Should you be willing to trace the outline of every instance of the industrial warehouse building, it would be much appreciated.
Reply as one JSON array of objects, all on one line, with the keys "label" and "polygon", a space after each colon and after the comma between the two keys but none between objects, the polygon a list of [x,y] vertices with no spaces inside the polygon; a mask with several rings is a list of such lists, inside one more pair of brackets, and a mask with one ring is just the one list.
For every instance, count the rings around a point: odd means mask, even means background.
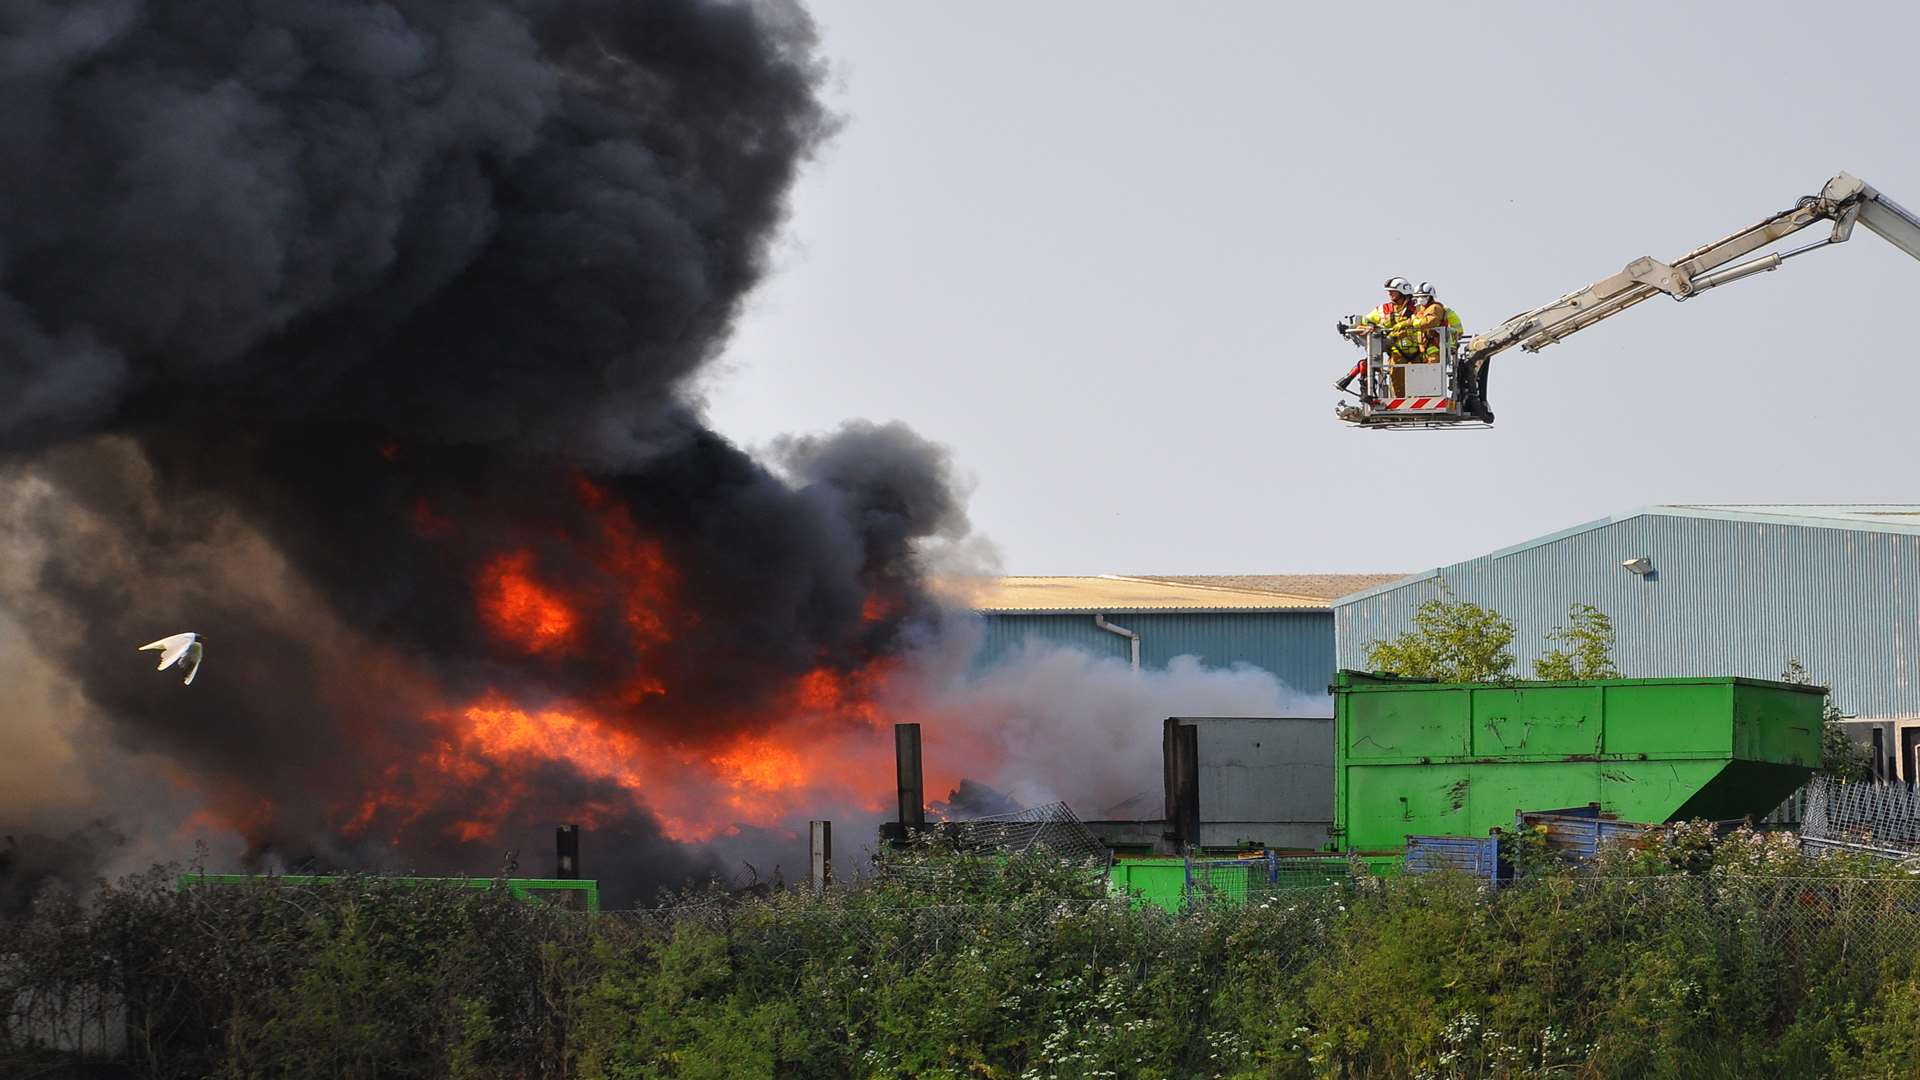
[{"label": "industrial warehouse building", "polygon": [[1920,671],[1920,505],[1664,505],[1641,509],[1570,528],[1486,555],[1341,597],[1333,605],[1340,667],[1364,668],[1368,643],[1409,630],[1417,606],[1449,589],[1456,597],[1499,611],[1516,625],[1514,652],[1523,676],[1547,645],[1544,634],[1565,622],[1570,604],[1591,603],[1611,617],[1617,633],[1616,664],[1624,677],[1733,675],[1775,679],[1796,658],[1817,682],[1832,686],[1834,704],[1859,722],[1855,730],[1884,751],[1876,759],[1906,778],[1920,776]]},{"label": "industrial warehouse building", "polygon": [[1191,654],[1207,667],[1226,668],[1242,662],[1268,671],[1293,690],[1322,693],[1335,672],[1335,640],[1332,604],[1337,597],[1400,579],[1395,574],[1328,574],[1324,575],[1157,576],[1059,576],[991,578],[964,584],[964,600],[984,621],[985,637],[978,663],[989,667],[1030,640],[1071,647],[1150,669],[1163,668],[1175,657]]}]

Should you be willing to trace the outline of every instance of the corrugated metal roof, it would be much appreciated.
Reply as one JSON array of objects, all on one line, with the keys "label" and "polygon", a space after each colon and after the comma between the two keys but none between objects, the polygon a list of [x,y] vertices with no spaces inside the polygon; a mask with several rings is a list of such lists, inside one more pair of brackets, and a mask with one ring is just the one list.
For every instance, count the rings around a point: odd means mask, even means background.
[{"label": "corrugated metal roof", "polygon": [[[1642,507],[1553,532],[1480,556],[1478,560],[1497,560],[1552,544],[1591,531],[1648,515],[1913,535],[1920,535],[1920,504],[1665,504]],[[1438,567],[1381,583],[1336,598],[1336,606],[1353,603],[1404,586],[1431,579],[1439,575]]]},{"label": "corrugated metal roof", "polygon": [[1131,575],[1137,579],[1180,585],[1191,584],[1321,598],[1331,600],[1368,588],[1401,579],[1405,573],[1368,573],[1362,574],[1219,575],[1206,576],[1190,575]]},{"label": "corrugated metal roof", "polygon": [[1920,534],[1920,505],[1912,504],[1674,504],[1648,508],[1649,512],[1716,518]]},{"label": "corrugated metal roof", "polygon": [[1399,580],[1397,574],[1322,575],[1146,576],[1020,576],[993,578],[948,579],[940,583],[940,589],[976,611],[1047,613],[1110,613],[1161,611],[1269,611],[1327,609],[1335,597],[1387,581]]}]

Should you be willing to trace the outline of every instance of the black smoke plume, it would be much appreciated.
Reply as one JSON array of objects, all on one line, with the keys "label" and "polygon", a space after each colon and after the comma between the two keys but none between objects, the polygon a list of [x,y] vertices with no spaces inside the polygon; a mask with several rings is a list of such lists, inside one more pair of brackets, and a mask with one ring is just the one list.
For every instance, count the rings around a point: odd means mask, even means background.
[{"label": "black smoke plume", "polygon": [[[587,700],[625,729],[668,744],[697,744],[756,726],[790,681],[816,668],[849,672],[888,652],[930,608],[913,565],[914,541],[965,530],[943,452],[900,428],[865,424],[789,447],[790,479],[778,478],[704,425],[681,388],[723,346],[743,297],[761,277],[797,171],[835,126],[819,95],[825,73],[810,18],[794,4],[683,0],[17,0],[0,11],[0,543],[14,567],[0,601],[57,673],[81,688],[87,728],[114,750],[92,766],[122,818],[159,790],[193,790],[245,839],[247,860],[489,872],[503,843],[525,835],[543,864],[551,825],[596,805],[624,855],[593,868],[633,894],[700,868],[602,783],[549,770],[538,777],[466,776],[414,817],[374,806],[355,829],[342,824],[395,767],[434,750],[423,712],[492,689],[524,701]],[[475,597],[509,552],[528,576],[579,602],[566,649],[520,649],[479,616]],[[134,645],[188,628],[207,638],[207,667],[190,690],[154,673]],[[460,841],[456,824],[493,808],[511,783],[520,809],[486,836]],[[651,551],[665,561],[658,592],[635,596],[632,577]],[[0,817],[34,818],[35,791],[0,796]]]}]

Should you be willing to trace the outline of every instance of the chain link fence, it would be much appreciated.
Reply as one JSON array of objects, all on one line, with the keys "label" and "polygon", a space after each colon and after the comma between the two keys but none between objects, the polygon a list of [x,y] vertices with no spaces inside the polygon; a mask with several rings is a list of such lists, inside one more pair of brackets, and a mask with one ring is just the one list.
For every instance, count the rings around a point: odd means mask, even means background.
[{"label": "chain link fence", "polygon": [[[1832,875],[1729,872],[1722,868],[1645,877],[1569,874],[1534,877],[1495,891],[1460,872],[1444,870],[1416,877],[1380,878],[1345,860],[1235,860],[1194,867],[1200,878],[1192,903],[1175,913],[1123,896],[1006,896],[984,903],[891,893],[878,885],[848,885],[819,898],[795,893],[744,901],[717,895],[649,909],[591,915],[561,910],[540,911],[526,923],[526,944],[500,935],[505,974],[546,949],[642,954],[686,934],[721,942],[732,963],[766,964],[794,974],[859,966],[894,971],[936,970],[984,950],[1013,948],[1070,968],[1148,973],[1157,965],[1188,964],[1228,940],[1261,951],[1261,962],[1276,974],[1339,961],[1344,942],[1396,905],[1448,903],[1479,911],[1490,932],[1520,939],[1556,919],[1571,933],[1593,940],[1668,940],[1700,956],[1763,955],[1779,970],[1854,971],[1863,982],[1880,970],[1920,962],[1920,877],[1879,859],[1877,874],[1850,873],[1859,856],[1843,852],[1831,859],[1805,860],[1795,870],[1827,868]],[[156,1024],[180,1024],[181,1004],[218,982],[241,994],[289,977],[287,971],[248,973],[244,951],[220,961],[219,939],[252,924],[274,923],[278,905],[309,919],[324,915],[332,900],[312,890],[209,893],[180,898],[181,936],[205,935],[212,947],[192,968],[156,968],[153,953],[100,948],[102,938],[54,925],[39,925],[40,938],[10,934],[0,955],[0,1002],[5,1002],[4,1045],[110,1061],[139,1058],[156,1039]],[[518,996],[537,1012],[565,999],[532,979]],[[526,1022],[530,1042],[559,1019],[537,1016]],[[533,906],[507,900],[493,915]],[[276,958],[298,971],[300,957]],[[167,943],[207,949],[208,941]]]},{"label": "chain link fence", "polygon": [[1011,875],[1042,879],[1062,871],[1091,885],[1103,879],[1110,862],[1109,852],[1064,802],[1055,802],[1008,813],[937,822],[897,850],[880,865],[881,874],[900,886],[925,895],[957,900],[987,889]]},{"label": "chain link fence", "polygon": [[1170,911],[1110,886],[1093,851],[1073,855],[1077,821],[1047,808],[972,824],[924,851],[908,850],[873,878],[834,886],[821,898],[799,891],[746,899],[722,893],[692,894],[657,908],[592,914],[514,899],[508,892],[397,886],[368,879],[320,887],[274,886],[122,894],[87,906],[71,900],[0,927],[0,1074],[24,1060],[152,1061],[157,1047],[216,1035],[226,1010],[312,979],[316,955],[339,947],[341,930],[361,918],[421,929],[430,947],[395,937],[362,959],[370,965],[426,966],[422,994],[514,1001],[510,1030],[515,1046],[563,1045],[569,997],[622,957],[651,957],[686,940],[707,941],[733,970],[757,966],[793,981],[848,969],[936,973],[996,951],[1045,958],[1053,971],[1126,972],[1139,979],[1164,966],[1203,964],[1230,948],[1274,973],[1337,972],[1354,941],[1412,911],[1463,911],[1461,926],[1515,941],[1557,932],[1590,941],[1664,944],[1706,962],[1755,957],[1754,968],[1870,986],[1885,972],[1920,968],[1920,851],[1894,845],[1913,842],[1904,790],[1862,791],[1865,785],[1808,791],[1805,834],[1720,833],[1705,823],[1668,827],[1653,844],[1604,844],[1592,864],[1519,875],[1503,887],[1446,865],[1422,874],[1380,877],[1356,857],[1278,855],[1186,861],[1184,901]]}]

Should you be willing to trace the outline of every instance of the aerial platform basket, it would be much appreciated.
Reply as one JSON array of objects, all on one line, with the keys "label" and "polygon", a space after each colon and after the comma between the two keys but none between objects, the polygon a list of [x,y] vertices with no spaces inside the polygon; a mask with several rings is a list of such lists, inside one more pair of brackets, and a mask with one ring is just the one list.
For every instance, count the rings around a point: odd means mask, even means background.
[{"label": "aerial platform basket", "polygon": [[[1365,329],[1368,380],[1356,401],[1336,407],[1337,418],[1354,426],[1386,430],[1447,428],[1472,431],[1464,422],[1485,414],[1485,401],[1473,401],[1472,386],[1459,385],[1468,371],[1475,372],[1484,393],[1484,364],[1512,346],[1533,353],[1659,295],[1681,302],[1722,286],[1776,270],[1789,260],[1848,241],[1857,223],[1920,260],[1920,219],[1856,177],[1841,171],[1816,194],[1801,197],[1791,206],[1666,263],[1647,255],[1630,261],[1618,272],[1517,315],[1457,344],[1449,340],[1439,352],[1444,370],[1419,380],[1419,387],[1404,385],[1398,370],[1409,365],[1391,364],[1382,329],[1351,318],[1341,321],[1341,334],[1351,339]],[[1784,250],[1759,252],[1821,222],[1832,224],[1827,237]],[[1470,409],[1460,408],[1463,395]]]},{"label": "aerial platform basket", "polygon": [[1388,345],[1387,336],[1377,328],[1365,334],[1363,343],[1367,353],[1365,374],[1356,400],[1337,405],[1336,417],[1354,426],[1379,430],[1428,430],[1442,428],[1483,431],[1486,426],[1464,409],[1461,364],[1455,359],[1459,337],[1450,331],[1442,331],[1440,362],[1398,362]]}]

